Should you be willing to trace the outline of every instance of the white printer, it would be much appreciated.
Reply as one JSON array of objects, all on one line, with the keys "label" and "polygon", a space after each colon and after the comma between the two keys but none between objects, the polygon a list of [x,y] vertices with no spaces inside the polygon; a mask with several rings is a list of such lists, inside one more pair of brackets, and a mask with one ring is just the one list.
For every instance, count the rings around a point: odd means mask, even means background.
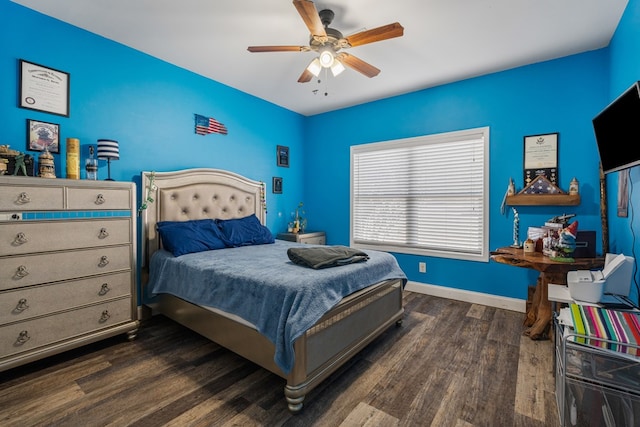
[{"label": "white printer", "polygon": [[604,294],[610,294],[628,296],[630,292],[631,281],[633,272],[634,258],[623,254],[606,254],[604,269],[599,271],[584,270],[570,271],[567,275],[567,282],[571,298],[575,300],[593,303],[597,303],[602,301]]}]

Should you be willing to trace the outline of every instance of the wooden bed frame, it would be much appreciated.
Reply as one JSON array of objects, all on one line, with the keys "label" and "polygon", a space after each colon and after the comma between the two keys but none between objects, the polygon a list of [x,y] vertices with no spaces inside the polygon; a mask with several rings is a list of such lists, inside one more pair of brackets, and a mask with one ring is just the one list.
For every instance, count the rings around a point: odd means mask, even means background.
[{"label": "wooden bed frame", "polygon": [[294,413],[301,411],[306,394],[393,324],[401,325],[403,313],[401,280],[391,280],[374,284],[345,298],[294,342],[295,364],[289,374],[285,374],[274,362],[275,345],[247,323],[208,308],[196,305],[166,294],[153,298],[147,292],[149,258],[161,247],[155,224],[160,221],[181,221],[209,218],[230,219],[255,214],[264,225],[266,216],[264,184],[227,171],[212,169],[189,169],[175,172],[142,172],[142,200],[153,199],[142,212],[142,299],[154,314],[162,314],[270,371],[286,379],[285,395],[289,410]]}]

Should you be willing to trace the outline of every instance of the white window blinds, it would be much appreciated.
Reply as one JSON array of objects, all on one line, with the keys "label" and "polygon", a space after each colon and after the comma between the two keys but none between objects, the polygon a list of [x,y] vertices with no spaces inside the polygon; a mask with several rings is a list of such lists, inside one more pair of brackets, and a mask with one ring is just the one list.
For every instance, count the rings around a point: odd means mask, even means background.
[{"label": "white window blinds", "polygon": [[476,129],[401,140],[353,146],[351,150],[351,245],[403,253],[420,254],[464,259],[487,260],[486,246],[487,202],[488,176],[486,164],[488,158],[489,128]]}]

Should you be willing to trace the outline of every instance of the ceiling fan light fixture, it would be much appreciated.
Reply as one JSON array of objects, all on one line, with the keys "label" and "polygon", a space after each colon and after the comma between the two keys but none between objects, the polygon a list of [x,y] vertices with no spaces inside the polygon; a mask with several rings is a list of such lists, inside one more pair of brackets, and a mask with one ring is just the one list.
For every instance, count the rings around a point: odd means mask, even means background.
[{"label": "ceiling fan light fixture", "polygon": [[322,67],[329,68],[333,65],[334,61],[334,56],[332,52],[328,49],[325,49],[320,52],[319,59],[320,64]]},{"label": "ceiling fan light fixture", "polygon": [[307,70],[316,77],[319,75],[322,68],[319,58],[316,58],[308,65]]},{"label": "ceiling fan light fixture", "polygon": [[264,46],[248,46],[249,52],[315,52],[317,55],[297,79],[299,83],[311,82],[312,76],[318,77],[323,68],[330,68],[334,77],[343,72],[346,66],[370,78],[377,76],[381,71],[372,65],[352,55],[339,51],[341,50],[403,36],[404,28],[398,22],[357,32],[345,38],[339,30],[329,27],[335,15],[333,11],[329,9],[317,10],[316,6],[312,0],[293,0],[294,5],[308,29],[309,41],[308,46],[292,45]]},{"label": "ceiling fan light fixture", "polygon": [[345,70],[345,66],[337,59],[333,59],[335,60],[331,66],[331,70],[334,77],[339,75],[340,74]]}]

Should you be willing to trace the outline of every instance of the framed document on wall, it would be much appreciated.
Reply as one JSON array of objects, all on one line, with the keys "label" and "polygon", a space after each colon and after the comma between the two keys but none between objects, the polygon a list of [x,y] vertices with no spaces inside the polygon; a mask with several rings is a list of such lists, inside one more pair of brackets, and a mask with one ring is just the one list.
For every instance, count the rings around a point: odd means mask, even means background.
[{"label": "framed document on wall", "polygon": [[558,185],[558,151],[559,133],[551,133],[547,134],[524,136],[524,185],[527,186],[536,176],[543,175],[554,185]]},{"label": "framed document on wall", "polygon": [[69,91],[70,77],[68,73],[23,60],[20,60],[19,107],[28,109],[69,117]]}]

